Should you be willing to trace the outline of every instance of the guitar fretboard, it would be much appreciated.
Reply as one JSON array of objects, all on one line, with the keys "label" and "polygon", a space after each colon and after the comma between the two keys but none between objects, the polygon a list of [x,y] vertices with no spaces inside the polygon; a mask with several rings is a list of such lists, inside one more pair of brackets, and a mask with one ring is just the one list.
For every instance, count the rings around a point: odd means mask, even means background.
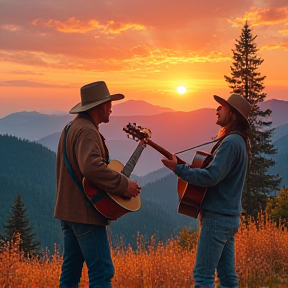
[{"label": "guitar fretboard", "polygon": [[[148,139],[147,138],[146,143],[149,145],[160,153],[167,158],[170,159],[170,158],[172,154],[173,153],[171,153],[154,142],[152,140]],[[181,159],[180,158],[176,156],[177,160],[177,163],[180,164],[186,164],[186,162]]]},{"label": "guitar fretboard", "polygon": [[126,164],[121,172],[123,174],[127,177],[129,178],[130,177],[133,170],[140,157],[142,152],[144,148],[144,144],[143,146],[140,142]]}]

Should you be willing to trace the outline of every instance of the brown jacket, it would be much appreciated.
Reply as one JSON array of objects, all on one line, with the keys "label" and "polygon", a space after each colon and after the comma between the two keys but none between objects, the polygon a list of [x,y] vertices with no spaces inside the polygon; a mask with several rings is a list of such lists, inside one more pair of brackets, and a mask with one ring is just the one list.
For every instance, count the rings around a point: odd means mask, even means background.
[{"label": "brown jacket", "polygon": [[[96,186],[112,194],[123,195],[128,186],[128,179],[123,175],[108,168],[107,163],[108,159],[108,155],[97,127],[87,115],[80,113],[74,120],[68,132],[67,139],[67,155],[70,163],[78,179],[81,181],[85,175],[87,180]],[[104,225],[108,225],[108,220],[102,215],[88,202],[86,197],[74,182],[64,164],[63,143],[65,128],[62,132],[59,142],[56,163],[56,172],[57,188],[56,201],[54,213],[54,218],[73,222],[91,224]]]}]

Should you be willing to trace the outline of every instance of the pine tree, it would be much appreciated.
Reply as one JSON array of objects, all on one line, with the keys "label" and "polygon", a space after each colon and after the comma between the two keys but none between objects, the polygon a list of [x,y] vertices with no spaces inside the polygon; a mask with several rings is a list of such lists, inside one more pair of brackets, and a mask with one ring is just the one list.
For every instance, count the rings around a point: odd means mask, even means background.
[{"label": "pine tree", "polygon": [[279,224],[281,218],[282,223],[285,223],[288,228],[288,188],[283,187],[285,188],[281,189],[276,197],[269,199],[267,209],[271,215],[273,220]]},{"label": "pine tree", "polygon": [[272,122],[266,121],[267,117],[273,112],[269,109],[262,111],[259,106],[259,103],[263,102],[267,94],[263,92],[265,87],[263,83],[266,76],[262,76],[258,69],[264,60],[257,55],[258,50],[254,41],[258,35],[252,37],[252,32],[246,21],[239,40],[236,39],[235,49],[232,49],[234,61],[230,67],[231,71],[231,77],[224,76],[225,80],[229,83],[229,88],[231,88],[233,93],[238,93],[243,95],[253,107],[249,118],[252,134],[251,139],[251,160],[248,169],[247,176],[243,193],[243,208],[246,212],[248,216],[252,216],[256,217],[260,210],[265,210],[267,203],[267,197],[272,191],[276,191],[281,180],[280,175],[267,175],[268,167],[275,165],[275,161],[270,157],[278,151],[273,146],[271,136],[273,129],[271,127]]},{"label": "pine tree", "polygon": [[185,226],[181,232],[177,240],[179,246],[184,249],[187,250],[191,250],[196,247],[198,236],[199,238],[198,232],[190,232],[188,228]]},{"label": "pine tree", "polygon": [[27,209],[25,208],[24,204],[20,195],[18,194],[15,199],[12,208],[12,215],[4,226],[5,232],[5,238],[9,241],[15,241],[18,233],[20,234],[21,241],[20,242],[19,249],[24,252],[25,256],[29,255],[33,255],[37,254],[38,250],[38,246],[40,245],[40,242],[34,241],[35,233],[33,233],[33,229],[29,222],[30,222],[28,217],[26,217],[26,213]]}]

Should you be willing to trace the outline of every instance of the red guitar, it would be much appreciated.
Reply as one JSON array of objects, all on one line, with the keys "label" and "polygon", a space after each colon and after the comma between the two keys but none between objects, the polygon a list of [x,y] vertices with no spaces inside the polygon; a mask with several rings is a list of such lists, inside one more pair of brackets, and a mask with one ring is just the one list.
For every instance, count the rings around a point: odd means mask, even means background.
[{"label": "red guitar", "polygon": [[[107,218],[111,220],[115,220],[120,217],[129,212],[137,211],[141,206],[141,201],[140,196],[134,197],[130,199],[122,197],[118,195],[109,194],[105,191],[98,188],[93,185],[84,177],[82,181],[83,188],[85,193],[87,197],[95,208],[103,215]],[[145,146],[140,142],[125,166],[117,160],[111,160],[107,167],[113,170],[123,174],[129,178]],[[145,136],[145,140],[152,136],[150,130],[144,130],[142,132]]]},{"label": "red guitar", "polygon": [[[207,190],[207,188],[190,184],[178,178],[178,187],[177,187],[179,199],[178,210],[179,213],[196,218],[197,218],[199,213],[201,204],[203,200]],[[132,136],[132,138],[137,140],[139,139],[144,141],[144,143],[149,145],[156,150],[161,153],[164,157],[170,158],[172,154],[152,141],[152,140],[145,137],[147,129],[142,128],[134,124],[128,123],[123,129],[127,134]],[[192,162],[190,166],[192,168],[204,168],[210,158],[212,159],[212,155],[209,153],[201,151],[197,151]],[[186,162],[177,157],[178,164],[186,164]]]}]

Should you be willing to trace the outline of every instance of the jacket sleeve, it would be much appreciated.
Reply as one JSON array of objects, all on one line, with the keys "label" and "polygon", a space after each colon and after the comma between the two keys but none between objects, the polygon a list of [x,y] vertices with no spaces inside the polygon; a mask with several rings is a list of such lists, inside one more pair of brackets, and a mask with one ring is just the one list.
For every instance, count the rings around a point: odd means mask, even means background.
[{"label": "jacket sleeve", "polygon": [[91,183],[99,188],[104,190],[109,193],[114,194],[123,195],[126,190],[128,186],[128,181],[127,177],[122,174],[111,169],[107,165],[103,149],[101,149],[102,146],[99,133],[93,129],[85,127],[81,131],[77,138],[74,148],[79,168],[83,176]]},{"label": "jacket sleeve", "polygon": [[234,141],[230,141],[227,136],[227,140],[223,141],[215,155],[213,160],[208,167],[203,169],[199,168],[191,168],[186,165],[177,165],[174,172],[178,177],[187,182],[198,186],[211,187],[216,185],[225,178],[231,169],[236,158],[237,152],[237,146]]}]

